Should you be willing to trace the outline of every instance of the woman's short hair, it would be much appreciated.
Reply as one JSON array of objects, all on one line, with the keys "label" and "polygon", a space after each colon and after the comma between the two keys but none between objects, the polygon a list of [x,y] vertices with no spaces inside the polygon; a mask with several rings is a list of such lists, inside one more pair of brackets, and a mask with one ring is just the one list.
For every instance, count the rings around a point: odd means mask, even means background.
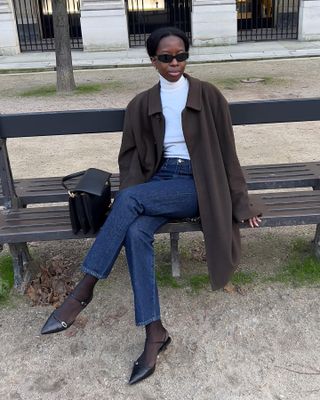
[{"label": "woman's short hair", "polygon": [[179,29],[174,27],[163,27],[153,31],[147,40],[146,45],[147,50],[149,57],[154,57],[156,54],[157,49],[159,45],[160,40],[164,38],[164,37],[173,36],[179,37],[184,43],[186,53],[189,49],[189,41],[185,33]]}]

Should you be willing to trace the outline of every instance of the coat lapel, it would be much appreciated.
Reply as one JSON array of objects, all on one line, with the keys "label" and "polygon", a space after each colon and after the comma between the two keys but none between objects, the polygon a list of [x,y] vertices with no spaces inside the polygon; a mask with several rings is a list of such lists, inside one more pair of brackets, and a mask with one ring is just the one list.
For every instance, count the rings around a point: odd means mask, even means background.
[{"label": "coat lapel", "polygon": [[156,147],[157,153],[157,165],[159,165],[163,152],[164,132],[165,130],[164,119],[162,111],[162,108],[160,96],[160,83],[158,83],[149,90],[148,103],[148,115],[151,120],[152,130]]},{"label": "coat lapel", "polygon": [[148,96],[148,115],[151,116],[158,113],[162,113],[162,108],[160,96],[160,83],[158,83],[152,87],[149,91]]},{"label": "coat lapel", "polygon": [[191,78],[188,74],[184,74],[184,76],[188,79],[189,85],[189,90],[187,99],[186,108],[190,108],[195,110],[197,111],[201,111],[202,106],[201,95],[202,90],[201,87],[201,81],[197,79]]}]

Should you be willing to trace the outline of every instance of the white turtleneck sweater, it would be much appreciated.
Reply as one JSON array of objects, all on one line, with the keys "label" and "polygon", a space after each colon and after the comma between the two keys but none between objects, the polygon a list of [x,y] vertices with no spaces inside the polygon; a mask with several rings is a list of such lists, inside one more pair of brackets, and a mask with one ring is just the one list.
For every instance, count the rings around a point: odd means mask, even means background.
[{"label": "white turtleneck sweater", "polygon": [[177,158],[190,159],[189,153],[185,141],[182,128],[182,123],[181,114],[186,105],[189,88],[188,80],[183,76],[176,82],[170,82],[168,81],[160,75],[160,94],[163,113],[165,120],[164,154],[164,158]]}]

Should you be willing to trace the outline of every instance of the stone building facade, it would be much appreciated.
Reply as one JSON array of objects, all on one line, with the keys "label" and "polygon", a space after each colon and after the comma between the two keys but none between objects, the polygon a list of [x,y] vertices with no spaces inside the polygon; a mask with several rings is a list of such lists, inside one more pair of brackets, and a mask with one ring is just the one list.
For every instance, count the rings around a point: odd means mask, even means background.
[{"label": "stone building facade", "polygon": [[[81,0],[81,11],[80,20],[82,35],[83,51],[105,51],[125,49],[130,49],[130,34],[128,26],[128,4],[123,0]],[[192,0],[192,9],[190,6],[190,25],[192,42],[192,46],[208,46],[234,44],[238,42],[239,16],[236,0]],[[8,55],[20,53],[19,37],[18,33],[19,27],[19,16],[14,11],[14,1],[20,0],[0,0],[0,55]],[[298,30],[297,39],[303,41],[320,40],[320,0],[299,0],[297,16]],[[261,0],[267,9],[269,0]],[[156,2],[158,8],[159,0],[151,0]],[[238,2],[248,0],[237,0]],[[285,0],[290,2],[295,0]],[[275,0],[279,2],[284,0]]]}]

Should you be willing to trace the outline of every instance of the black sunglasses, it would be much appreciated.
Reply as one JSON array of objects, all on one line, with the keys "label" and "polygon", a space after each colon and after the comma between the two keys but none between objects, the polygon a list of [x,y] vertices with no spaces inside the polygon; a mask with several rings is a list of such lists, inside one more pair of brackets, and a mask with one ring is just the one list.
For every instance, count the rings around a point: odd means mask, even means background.
[{"label": "black sunglasses", "polygon": [[159,61],[163,63],[171,63],[175,58],[177,61],[178,62],[182,62],[187,60],[189,56],[189,53],[187,52],[182,52],[184,53],[179,53],[173,56],[174,55],[168,54],[161,54],[154,57]]}]

